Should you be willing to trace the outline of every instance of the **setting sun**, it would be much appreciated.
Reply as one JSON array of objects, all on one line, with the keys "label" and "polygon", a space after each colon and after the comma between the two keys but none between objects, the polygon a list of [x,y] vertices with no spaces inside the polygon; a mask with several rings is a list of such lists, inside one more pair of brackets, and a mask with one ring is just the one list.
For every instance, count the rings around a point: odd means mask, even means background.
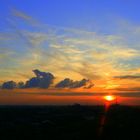
[{"label": "setting sun", "polygon": [[106,95],[108,96],[104,96],[104,99],[108,101],[112,101],[115,100],[115,97],[111,95]]}]

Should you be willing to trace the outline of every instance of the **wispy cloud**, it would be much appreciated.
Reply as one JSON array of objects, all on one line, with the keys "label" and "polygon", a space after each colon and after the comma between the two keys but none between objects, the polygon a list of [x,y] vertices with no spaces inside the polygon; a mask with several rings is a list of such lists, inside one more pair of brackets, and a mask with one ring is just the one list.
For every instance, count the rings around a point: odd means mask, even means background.
[{"label": "wispy cloud", "polygon": [[134,80],[139,79],[140,79],[140,74],[138,75],[128,75],[116,76],[113,78],[124,79],[136,79]]},{"label": "wispy cloud", "polygon": [[[10,26],[10,33],[0,33],[0,39],[4,42],[0,44],[1,50],[4,43],[7,48],[10,46],[12,49],[12,51],[5,51],[5,55],[0,57],[0,62],[7,63],[5,58],[11,58],[11,53],[14,52],[15,54],[13,61],[7,69],[13,69],[13,63],[17,64],[16,68],[14,65],[14,70],[16,77],[19,77],[20,70],[22,69],[27,76],[31,75],[30,71],[36,68],[45,70],[50,71],[56,74],[61,80],[65,77],[71,77],[76,80],[80,78],[89,78],[96,81],[97,80],[111,81],[115,75],[128,75],[133,72],[135,75],[135,69],[140,67],[139,65],[135,68],[133,62],[138,60],[140,51],[137,45],[140,43],[136,40],[133,40],[131,45],[129,40],[132,36],[128,34],[126,36],[126,29],[124,32],[123,30],[118,34],[107,34],[105,35],[100,33],[81,30],[69,28],[59,27],[42,23],[41,23],[25,13],[15,9],[13,9],[12,12],[13,17],[8,17]],[[130,25],[128,27],[133,34],[133,38],[135,37],[137,38],[139,34],[138,27],[134,27]],[[7,74],[7,78],[9,78],[10,74]],[[27,24],[24,26],[21,24]],[[21,22],[21,20],[26,22]],[[27,78],[23,78],[24,80]]]}]

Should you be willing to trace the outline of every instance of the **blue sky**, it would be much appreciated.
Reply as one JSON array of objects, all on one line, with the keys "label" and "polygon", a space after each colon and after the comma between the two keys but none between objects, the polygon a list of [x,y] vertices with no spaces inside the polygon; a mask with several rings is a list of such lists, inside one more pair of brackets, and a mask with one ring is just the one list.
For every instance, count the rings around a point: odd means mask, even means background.
[{"label": "blue sky", "polygon": [[15,0],[1,0],[0,3],[0,8],[2,12],[0,12],[0,16],[2,19],[9,15],[10,13],[10,9],[13,8],[20,9],[20,10],[41,21],[42,22],[47,23],[51,25],[54,25],[66,27],[80,28],[88,30],[95,30],[107,32],[107,31],[114,30],[115,25],[118,19],[124,19],[129,21],[137,25],[140,23],[139,10],[140,1],[138,0],[21,0],[23,1]]},{"label": "blue sky", "polygon": [[[60,80],[66,77],[70,77],[76,79],[87,78],[95,81],[96,86],[107,88],[119,87],[123,85],[127,87],[135,83],[136,86],[139,86],[137,78],[140,78],[140,63],[139,65],[140,57],[140,39],[139,41],[140,33],[140,12],[139,8],[140,2],[139,0],[19,0],[0,0],[0,43],[0,70],[1,82],[12,79],[16,81],[22,80],[25,81],[32,75],[32,70],[37,68],[44,71],[49,71],[55,73]],[[128,75],[132,78],[125,79]],[[115,81],[120,78],[122,80]]]}]

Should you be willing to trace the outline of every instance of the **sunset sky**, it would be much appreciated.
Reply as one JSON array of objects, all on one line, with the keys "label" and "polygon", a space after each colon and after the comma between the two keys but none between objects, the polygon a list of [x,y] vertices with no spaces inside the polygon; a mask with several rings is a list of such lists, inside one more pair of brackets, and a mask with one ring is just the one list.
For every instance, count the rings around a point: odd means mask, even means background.
[{"label": "sunset sky", "polygon": [[[15,0],[0,0],[0,79],[0,84],[6,81],[13,80],[17,82],[22,81],[24,82],[34,76],[32,70],[37,69],[46,72],[52,72],[55,76],[55,83],[66,78],[70,78],[74,80],[80,80],[83,78],[89,79],[94,83],[94,87],[87,89],[74,89],[74,92],[94,92],[92,91],[101,92],[105,91],[118,92],[127,92],[130,94],[140,91],[140,17],[139,0],[21,0],[23,1]],[[137,95],[133,97],[139,97],[139,93]]]}]

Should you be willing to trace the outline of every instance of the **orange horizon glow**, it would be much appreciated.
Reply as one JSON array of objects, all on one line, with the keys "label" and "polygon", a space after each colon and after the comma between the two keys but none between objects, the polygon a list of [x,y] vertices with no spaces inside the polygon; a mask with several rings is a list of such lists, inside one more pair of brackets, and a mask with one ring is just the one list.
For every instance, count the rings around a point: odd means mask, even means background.
[{"label": "orange horizon glow", "polygon": [[133,93],[134,97],[130,96],[132,94],[128,92],[128,93],[125,94],[121,92],[120,93],[110,92],[112,93],[102,92],[80,92],[80,89],[75,91],[69,90],[55,90],[47,89],[49,90],[41,89],[20,89],[6,90],[2,90],[1,88],[0,93],[0,105],[19,105],[17,104],[24,105],[68,105],[78,103],[82,105],[103,105],[110,106],[111,104],[118,103],[124,105],[140,105],[140,98],[138,95],[138,93]]}]

